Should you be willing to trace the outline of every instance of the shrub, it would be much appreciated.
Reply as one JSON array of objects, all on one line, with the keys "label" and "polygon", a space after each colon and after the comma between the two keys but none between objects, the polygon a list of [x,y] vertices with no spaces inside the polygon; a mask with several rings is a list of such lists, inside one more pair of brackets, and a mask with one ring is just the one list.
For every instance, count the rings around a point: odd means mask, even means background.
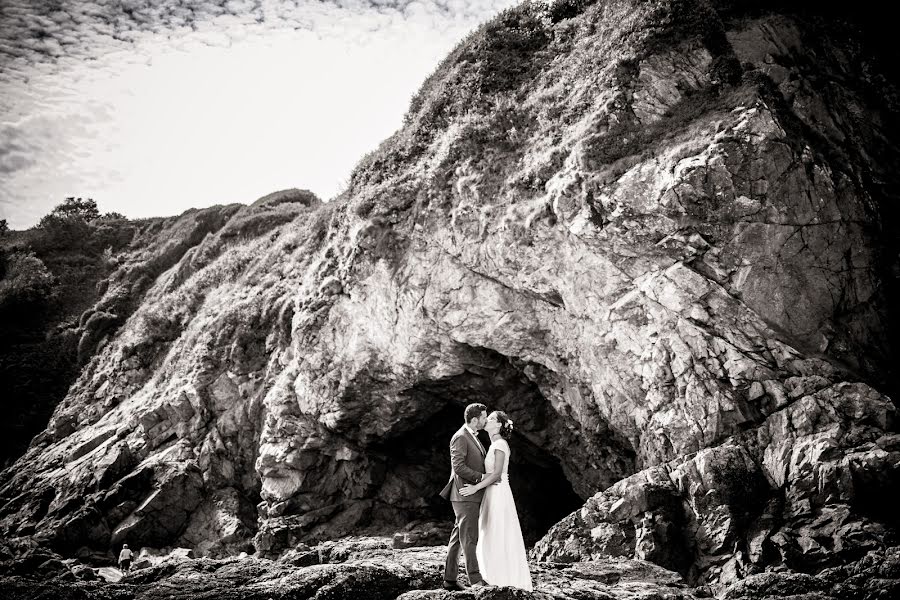
[{"label": "shrub", "polygon": [[120,213],[111,212],[100,215],[95,200],[69,197],[41,219],[33,230],[35,234],[31,245],[38,255],[46,260],[48,254],[75,251],[98,257],[108,246],[115,251],[127,245],[132,239],[137,227]]},{"label": "shrub", "polygon": [[150,340],[167,342],[176,340],[181,334],[183,327],[179,315],[173,313],[157,307],[151,307],[142,314],[142,320],[144,327],[145,338]]},{"label": "shrub", "polygon": [[591,0],[556,0],[546,7],[547,13],[552,23],[557,23],[563,20],[572,18],[582,13],[589,4],[591,4]]},{"label": "shrub", "polygon": [[5,276],[0,282],[0,311],[13,307],[22,307],[37,303],[41,304],[51,296],[55,279],[42,261],[31,252],[15,252],[5,259]]},{"label": "shrub", "polygon": [[542,5],[526,3],[503,11],[498,16],[471,33],[456,47],[425,82],[413,98],[405,118],[406,123],[418,122],[419,126],[434,130],[443,128],[451,116],[464,114],[476,108],[480,102],[496,93],[515,90],[541,70],[548,58],[543,52],[552,40],[549,19]]},{"label": "shrub", "polygon": [[96,256],[101,255],[109,249],[113,253],[117,252],[125,247],[133,240],[137,227],[128,220],[109,220],[102,217],[90,224],[90,238],[86,245],[90,254]]},{"label": "shrub", "polygon": [[34,242],[34,247],[40,253],[65,249],[83,248],[86,242],[91,237],[92,229],[87,222],[79,218],[66,217],[51,213],[42,218],[37,227],[41,235]]}]

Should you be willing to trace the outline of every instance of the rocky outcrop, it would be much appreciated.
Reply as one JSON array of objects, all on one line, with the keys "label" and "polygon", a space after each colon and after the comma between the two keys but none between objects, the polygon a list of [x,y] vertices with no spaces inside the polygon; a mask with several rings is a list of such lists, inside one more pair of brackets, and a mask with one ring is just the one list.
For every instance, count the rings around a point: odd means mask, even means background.
[{"label": "rocky outcrop", "polygon": [[446,442],[469,401],[508,411],[516,424],[511,479],[527,534],[533,540],[570,512],[536,547],[534,558],[583,563],[610,555],[646,559],[720,592],[748,575],[803,571],[839,568],[896,544],[897,522],[882,501],[896,492],[897,430],[889,391],[896,383],[896,237],[890,211],[897,199],[896,81],[847,16],[823,19],[775,8],[748,13],[741,3],[676,0],[650,3],[619,0],[594,4],[521,5],[477,30],[448,57],[414,99],[405,127],[359,164],[345,195],[323,206],[309,205],[265,230],[249,227],[254,210],[284,211],[276,200],[247,210],[155,278],[138,308],[88,363],[44,434],[0,481],[0,525],[10,536],[31,536],[63,552],[105,550],[112,541],[191,547],[213,556],[235,552],[252,538],[259,555],[275,557],[297,546],[369,530],[391,532],[413,520],[448,519],[447,508],[434,497],[448,476]]},{"label": "rocky outcrop", "polygon": [[895,410],[885,399],[858,385],[840,384],[803,397],[770,416],[758,428],[734,437],[722,444],[630,476],[589,500],[582,509],[557,524],[532,552],[537,559],[575,562],[597,556],[633,556],[681,571],[693,571],[691,579],[703,579],[709,583],[732,582],[776,564],[806,573],[834,564],[842,564],[870,551],[892,545],[896,530],[889,503],[900,479],[900,434],[885,434]]},{"label": "rocky outcrop", "polygon": [[[269,195],[252,206],[189,212],[174,220],[151,221],[130,252],[117,256],[118,267],[105,282],[103,297],[82,316],[83,341],[92,334],[97,315],[123,314],[124,330],[136,332],[137,342],[118,345],[115,364],[106,364],[96,358],[86,366],[83,375],[97,369],[102,384],[82,393],[91,395],[90,407],[79,400],[78,381],[52,418],[47,430],[36,438],[23,462],[34,456],[51,467],[38,494],[22,493],[32,476],[15,467],[4,472],[6,502],[0,511],[11,516],[11,532],[48,541],[60,552],[86,554],[126,540],[136,545],[165,546],[177,540],[205,554],[226,554],[245,550],[256,529],[256,510],[247,497],[257,493],[258,481],[252,474],[252,458],[237,466],[215,458],[226,444],[246,448],[252,457],[256,415],[251,407],[231,405],[231,379],[222,376],[210,387],[223,394],[221,403],[207,408],[190,388],[182,389],[177,397],[155,405],[130,397],[154,372],[181,324],[175,311],[160,307],[155,299],[165,296],[176,310],[191,311],[183,296],[172,298],[166,286],[177,286],[211,262],[222,267],[221,255],[246,239],[267,243],[269,231],[319,206],[319,201],[309,193],[296,191]],[[208,451],[198,459],[191,444],[181,438],[190,430],[205,427],[211,410],[217,419],[215,431],[206,442]],[[253,341],[255,332],[246,330],[245,338],[235,344],[234,355],[252,354],[255,349],[241,344]],[[224,484],[208,485],[211,466],[220,469]],[[102,357],[108,341],[117,334],[115,327],[97,345]],[[243,319],[235,309],[232,328]]]},{"label": "rocky outcrop", "polygon": [[[176,217],[129,220],[107,215],[91,222],[74,221],[57,225],[57,230],[42,228],[4,234],[0,243],[0,367],[8,394],[3,406],[9,417],[0,427],[6,443],[0,452],[0,463],[14,458],[23,452],[29,440],[44,428],[47,419],[78,375],[79,369],[112,337],[144,299],[144,295],[159,276],[189,257],[180,268],[187,269],[199,260],[208,260],[235,237],[259,236],[294,217],[303,209],[320,201],[310,192],[295,189],[276,192],[258,200],[252,207],[232,205],[190,210]],[[19,290],[24,296],[16,300],[14,292],[35,276],[26,269],[15,267],[25,257],[41,266],[49,279],[42,294]],[[46,364],[54,364],[54,370],[48,374]],[[54,238],[59,229],[67,236]]]}]

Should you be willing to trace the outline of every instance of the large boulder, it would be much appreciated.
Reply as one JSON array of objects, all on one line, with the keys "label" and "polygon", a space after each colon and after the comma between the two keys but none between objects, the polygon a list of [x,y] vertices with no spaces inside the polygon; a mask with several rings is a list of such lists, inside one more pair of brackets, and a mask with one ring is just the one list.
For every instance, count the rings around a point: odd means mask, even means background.
[{"label": "large boulder", "polygon": [[558,561],[582,561],[604,556],[635,556],[692,575],[691,579],[720,587],[775,565],[805,573],[848,562],[870,551],[891,546],[896,532],[884,522],[900,478],[900,434],[884,434],[896,414],[893,405],[863,385],[841,384],[804,397],[771,416],[756,429],[733,437],[725,443],[635,474],[591,498],[582,509],[558,523],[533,549],[535,559]]}]

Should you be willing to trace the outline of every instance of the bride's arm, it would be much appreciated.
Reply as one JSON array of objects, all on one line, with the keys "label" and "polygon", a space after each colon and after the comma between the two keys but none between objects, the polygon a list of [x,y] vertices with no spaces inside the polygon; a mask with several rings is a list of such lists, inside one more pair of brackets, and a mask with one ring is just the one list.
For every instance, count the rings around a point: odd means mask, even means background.
[{"label": "bride's arm", "polygon": [[464,496],[469,496],[484,488],[497,482],[502,476],[506,458],[506,453],[499,448],[494,448],[495,455],[494,472],[487,474],[477,485],[464,485],[460,490],[460,494]]}]

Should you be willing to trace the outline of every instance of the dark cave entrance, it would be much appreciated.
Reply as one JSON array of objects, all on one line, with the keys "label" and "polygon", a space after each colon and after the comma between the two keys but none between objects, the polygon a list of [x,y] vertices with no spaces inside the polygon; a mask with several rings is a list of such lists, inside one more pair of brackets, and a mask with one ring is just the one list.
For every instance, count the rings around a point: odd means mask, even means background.
[{"label": "dark cave entrance", "polygon": [[[384,457],[387,475],[406,481],[419,497],[419,505],[406,507],[402,512],[406,519],[432,520],[452,524],[453,514],[450,503],[437,496],[450,476],[449,439],[463,423],[464,406],[474,402],[484,403],[490,410],[505,410],[515,422],[516,431],[511,442],[510,480],[526,545],[532,545],[560,520],[582,506],[587,497],[598,490],[598,475],[584,461],[612,454],[622,473],[607,473],[599,478],[607,477],[614,481],[633,470],[633,454],[627,449],[612,448],[607,439],[599,451],[596,441],[581,435],[570,416],[559,415],[531,377],[525,377],[522,364],[492,351],[472,348],[467,350],[467,367],[465,373],[442,379],[422,382],[405,392],[415,397],[417,406],[432,407],[430,414],[406,431],[370,449]],[[608,437],[607,432],[600,431],[601,437]],[[490,441],[484,438],[486,448]]]},{"label": "dark cave entrance", "polygon": [[[403,471],[409,469],[417,469],[416,485],[420,490],[423,506],[410,516],[419,519],[441,521],[451,525],[454,519],[451,504],[437,495],[449,479],[450,471],[449,440],[462,424],[464,406],[470,402],[447,404],[418,428],[393,440],[379,449],[389,458],[389,470]],[[583,505],[584,499],[575,493],[564,473],[558,459],[517,433],[510,443],[513,458],[510,467],[510,482],[514,495],[526,545],[531,546],[539,539],[558,521]],[[491,443],[485,434],[481,441],[486,447]]]}]

